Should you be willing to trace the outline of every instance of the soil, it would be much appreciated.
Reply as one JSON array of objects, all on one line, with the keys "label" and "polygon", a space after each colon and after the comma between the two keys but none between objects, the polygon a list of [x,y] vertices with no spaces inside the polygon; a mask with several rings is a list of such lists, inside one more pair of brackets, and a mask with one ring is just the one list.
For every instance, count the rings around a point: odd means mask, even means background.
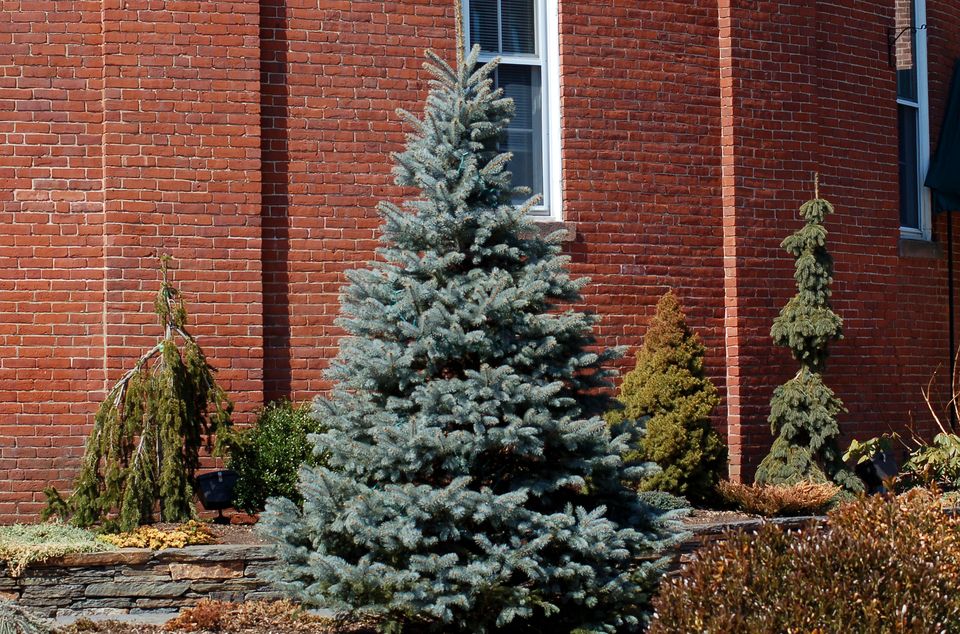
[{"label": "soil", "polygon": [[[239,524],[232,524],[226,525],[207,523],[205,525],[216,538],[214,543],[221,544],[250,545],[256,545],[268,543],[253,532],[253,525]],[[182,524],[172,523],[156,523],[151,526],[157,529],[166,531],[178,529]]]},{"label": "soil", "polygon": [[720,510],[694,509],[683,521],[684,526],[697,526],[749,521],[763,519],[759,516],[749,514],[738,511]]}]

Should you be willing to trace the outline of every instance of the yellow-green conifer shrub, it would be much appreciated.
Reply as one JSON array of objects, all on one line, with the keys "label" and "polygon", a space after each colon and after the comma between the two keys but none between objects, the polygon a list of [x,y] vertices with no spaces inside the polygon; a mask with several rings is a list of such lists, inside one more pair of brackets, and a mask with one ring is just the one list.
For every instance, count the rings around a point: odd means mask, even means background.
[{"label": "yellow-green conifer shrub", "polygon": [[646,433],[638,437],[625,457],[629,463],[653,461],[661,468],[660,472],[645,478],[640,482],[640,490],[660,490],[684,496],[693,502],[701,502],[712,496],[726,462],[727,450],[721,438],[710,424],[709,416],[719,402],[717,389],[704,372],[705,349],[698,336],[688,327],[678,299],[673,292],[668,292],[659,300],[656,312],[637,357],[636,368],[625,375],[618,399],[623,406],[622,410],[611,411],[606,417],[609,424],[616,426],[625,422],[646,420]]}]

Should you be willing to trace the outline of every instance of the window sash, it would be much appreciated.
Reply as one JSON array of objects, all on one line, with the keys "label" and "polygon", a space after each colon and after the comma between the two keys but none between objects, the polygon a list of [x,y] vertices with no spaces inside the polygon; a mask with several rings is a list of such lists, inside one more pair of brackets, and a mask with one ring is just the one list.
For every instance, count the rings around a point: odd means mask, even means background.
[{"label": "window sash", "polygon": [[[930,155],[927,71],[927,30],[921,29],[912,32],[913,74],[915,78],[915,98],[900,96],[899,76],[897,80],[898,132],[899,137],[899,107],[906,107],[916,111],[916,134],[912,139],[916,149],[916,185],[910,188],[917,191],[917,226],[902,225],[904,211],[898,198],[898,211],[901,235],[906,238],[928,240],[932,239],[932,208],[930,192],[923,184],[929,167]],[[926,0],[912,0],[913,29],[926,25]],[[910,141],[898,137],[898,175],[899,173],[899,155],[902,151],[902,144]]]},{"label": "window sash", "polygon": [[[531,215],[546,217],[556,217],[559,213],[559,192],[556,191],[558,182],[553,172],[557,167],[551,157],[550,135],[555,129],[552,119],[560,114],[552,115],[553,93],[554,88],[546,57],[547,44],[545,40],[547,31],[545,0],[535,0],[533,4],[534,10],[534,54],[501,53],[480,51],[479,61],[486,62],[499,57],[501,65],[535,66],[540,68],[540,164],[542,192],[531,192],[542,195],[542,202],[531,209]],[[470,0],[462,0],[463,9],[465,45],[468,51],[473,45],[471,30]],[[498,2],[498,20],[500,20],[500,10]]]}]

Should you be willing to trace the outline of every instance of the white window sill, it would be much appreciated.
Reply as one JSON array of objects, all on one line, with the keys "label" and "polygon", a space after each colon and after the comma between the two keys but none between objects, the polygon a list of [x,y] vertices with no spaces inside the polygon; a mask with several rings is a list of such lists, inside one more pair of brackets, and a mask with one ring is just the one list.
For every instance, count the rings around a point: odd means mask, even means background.
[{"label": "white window sill", "polygon": [[541,236],[546,236],[555,231],[563,229],[568,233],[563,239],[563,242],[575,242],[577,238],[576,224],[569,222],[560,221],[547,216],[540,217],[532,217],[540,232]]}]

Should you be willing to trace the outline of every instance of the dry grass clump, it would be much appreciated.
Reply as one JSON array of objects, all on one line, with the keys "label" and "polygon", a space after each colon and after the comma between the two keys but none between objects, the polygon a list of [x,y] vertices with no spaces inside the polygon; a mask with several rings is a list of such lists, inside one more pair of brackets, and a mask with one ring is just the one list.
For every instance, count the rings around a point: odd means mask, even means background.
[{"label": "dry grass clump", "polygon": [[57,630],[57,634],[378,634],[380,630],[374,621],[348,617],[334,619],[315,616],[290,601],[254,601],[242,603],[223,602],[203,599],[196,606],[184,609],[179,616],[162,626],[110,621],[95,622],[83,618],[70,626]]},{"label": "dry grass clump", "polygon": [[191,520],[171,530],[164,530],[149,526],[141,526],[132,531],[115,534],[105,534],[100,536],[101,540],[122,548],[146,548],[157,550],[168,548],[181,548],[188,545],[209,544],[215,542],[215,537],[208,526],[195,520]]},{"label": "dry grass clump", "polygon": [[917,488],[897,497],[875,496],[844,504],[829,514],[829,530],[787,533],[769,524],[755,534],[741,533],[699,552],[697,559],[662,584],[649,634],[727,634],[767,634],[775,632],[875,632],[881,634],[927,634],[937,632],[960,632],[960,518],[945,513],[937,494]]},{"label": "dry grass clump", "polygon": [[114,550],[115,546],[102,542],[91,532],[75,527],[59,523],[45,523],[43,524],[0,526],[0,562],[5,563],[11,576],[19,576],[28,565],[68,554],[98,552]]},{"label": "dry grass clump", "polygon": [[738,484],[727,481],[721,481],[718,487],[720,494],[727,503],[742,511],[767,517],[816,514],[822,512],[834,502],[841,490],[839,486],[829,483],[802,482],[790,485],[750,485]]},{"label": "dry grass clump", "polygon": [[6,600],[0,600],[0,634],[49,634],[51,630],[51,623],[45,619],[35,614],[28,609]]},{"label": "dry grass clump", "polygon": [[281,632],[292,634],[373,634],[378,631],[373,623],[360,620],[343,620],[320,617],[310,614],[297,605],[289,601],[256,601],[241,603],[223,602],[203,599],[195,607],[184,609],[178,617],[168,622],[163,628],[168,632],[219,632],[231,634],[253,632]]}]

